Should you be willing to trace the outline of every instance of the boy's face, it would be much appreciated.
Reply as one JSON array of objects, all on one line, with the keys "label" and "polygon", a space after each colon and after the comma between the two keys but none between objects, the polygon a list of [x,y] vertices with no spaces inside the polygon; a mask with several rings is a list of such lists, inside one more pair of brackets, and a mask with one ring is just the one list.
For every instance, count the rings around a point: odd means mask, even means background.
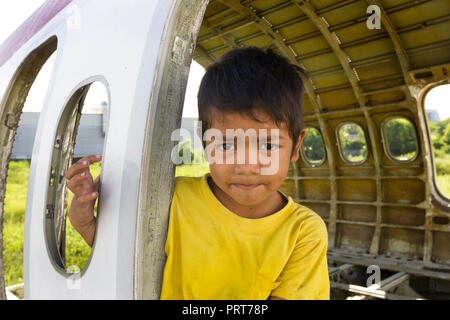
[{"label": "boy's face", "polygon": [[[254,110],[253,114],[260,122],[248,116],[233,112],[221,112],[212,107],[211,122],[211,129],[216,129],[220,131],[223,137],[223,141],[206,141],[206,148],[214,158],[223,160],[210,164],[210,173],[214,182],[226,195],[232,201],[242,206],[251,207],[262,203],[279,188],[286,176],[291,162],[297,161],[302,140],[305,135],[305,130],[302,130],[293,150],[293,141],[285,125],[278,127],[269,116],[261,111]],[[257,143],[252,142],[248,136],[238,142],[237,138],[227,135],[227,129],[239,130],[243,132],[256,132]],[[237,149],[241,147],[241,161],[238,160]],[[233,158],[232,162],[225,160],[227,156]],[[250,155],[257,155],[256,159]],[[275,139],[276,134],[279,140]],[[245,159],[242,158],[245,152]],[[244,141],[245,147],[243,152]]]}]

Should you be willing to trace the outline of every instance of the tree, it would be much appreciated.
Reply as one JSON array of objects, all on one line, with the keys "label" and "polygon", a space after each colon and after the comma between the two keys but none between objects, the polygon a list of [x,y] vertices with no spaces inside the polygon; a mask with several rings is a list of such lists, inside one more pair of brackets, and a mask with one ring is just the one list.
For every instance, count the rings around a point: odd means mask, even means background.
[{"label": "tree", "polygon": [[450,122],[448,122],[445,128],[443,135],[443,142],[448,145],[450,145]]},{"label": "tree", "polygon": [[[185,164],[193,164],[195,155],[194,151],[192,147],[192,143],[191,139],[186,139],[178,145],[178,156],[181,161],[180,165]],[[188,154],[189,155],[185,156],[184,156],[187,152]]]}]

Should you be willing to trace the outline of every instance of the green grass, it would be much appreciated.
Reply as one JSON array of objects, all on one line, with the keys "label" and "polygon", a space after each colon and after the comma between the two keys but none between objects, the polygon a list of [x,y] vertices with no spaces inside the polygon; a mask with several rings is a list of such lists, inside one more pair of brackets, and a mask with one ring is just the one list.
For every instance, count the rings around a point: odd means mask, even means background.
[{"label": "green grass", "polygon": [[202,176],[206,173],[209,172],[209,166],[208,162],[203,164],[182,165],[176,167],[175,176]]},{"label": "green grass", "polygon": [[450,198],[450,174],[447,174],[443,175],[438,175],[437,178],[437,182],[439,190],[447,197]]},{"label": "green grass", "polygon": [[5,282],[7,286],[23,282],[23,268],[22,264],[23,258],[24,213],[25,213],[29,166],[28,161],[11,161],[9,167],[6,189],[4,209],[3,249],[3,253],[5,272]]}]

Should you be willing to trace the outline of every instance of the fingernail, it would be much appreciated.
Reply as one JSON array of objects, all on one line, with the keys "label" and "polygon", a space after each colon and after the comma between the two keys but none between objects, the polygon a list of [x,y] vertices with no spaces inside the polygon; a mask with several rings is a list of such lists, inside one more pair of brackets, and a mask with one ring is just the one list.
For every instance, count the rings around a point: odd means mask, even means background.
[{"label": "fingernail", "polygon": [[95,192],[94,192],[90,195],[95,196],[98,194]]},{"label": "fingernail", "polygon": [[86,175],[86,172],[83,172],[79,175],[84,176]]},{"label": "fingernail", "polygon": [[96,158],[101,158],[101,156],[97,155]]},{"label": "fingernail", "polygon": [[89,162],[85,160],[83,161],[82,162],[83,165],[87,165]]}]

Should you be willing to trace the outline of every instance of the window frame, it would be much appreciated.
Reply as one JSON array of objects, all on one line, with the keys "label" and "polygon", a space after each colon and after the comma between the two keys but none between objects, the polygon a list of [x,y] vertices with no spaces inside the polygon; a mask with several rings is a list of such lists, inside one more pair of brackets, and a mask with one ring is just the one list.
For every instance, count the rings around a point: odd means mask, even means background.
[{"label": "window frame", "polygon": [[[89,92],[91,85],[96,82],[102,83],[106,90],[110,109],[111,104],[111,95],[109,83],[103,76],[97,75],[88,78],[78,84],[69,94],[60,113],[53,137],[52,152],[49,165],[50,167],[50,174],[47,181],[45,182],[47,186],[45,210],[42,214],[45,243],[49,260],[57,272],[66,276],[72,274],[65,266],[66,261],[61,255],[56,238],[55,219],[56,215],[62,213],[57,211],[58,200],[63,200],[64,205],[63,212],[67,215],[64,219],[68,217],[67,207],[68,191],[66,183],[65,172],[67,171],[69,164],[63,162],[68,160],[72,161],[80,121],[85,99]],[[84,274],[88,268],[93,255],[95,244],[95,236],[90,255],[85,265],[80,271],[80,275]],[[69,137],[73,140],[69,146],[65,139],[68,133],[68,124],[73,123],[73,131]],[[102,156],[104,156],[107,137],[107,131],[103,143]],[[56,183],[63,184],[60,191],[55,185]],[[64,231],[64,250],[66,246],[66,236]],[[64,148],[69,149],[66,154],[64,160]],[[65,219],[64,230],[68,224]],[[79,115],[76,109],[81,107]],[[63,136],[62,140],[57,139]],[[58,193],[62,191],[62,195]],[[49,207],[53,204],[53,208]]]},{"label": "window frame", "polygon": [[[392,161],[398,163],[405,164],[413,162],[417,159],[420,153],[420,147],[418,139],[417,129],[412,120],[408,117],[404,115],[392,115],[383,119],[380,129],[381,131],[382,142],[384,151],[387,157]],[[395,159],[389,150],[387,137],[386,135],[386,131],[385,129],[388,122],[395,119],[400,119],[402,118],[408,120],[413,127],[414,130],[413,130],[416,143],[416,154],[412,158],[407,160],[403,160]]]},{"label": "window frame", "polygon": [[[450,85],[450,80],[444,80],[429,84],[421,90],[419,97],[417,100],[417,104],[421,111],[423,115],[424,123],[426,130],[426,143],[428,143],[430,147],[431,177],[433,188],[441,199],[439,200],[444,202],[443,205],[444,206],[450,203],[450,197],[445,195],[440,189],[437,180],[437,176],[435,158],[435,153],[433,145],[433,141],[431,137],[431,132],[426,113],[425,101],[426,97],[429,93],[433,89],[442,85]],[[426,147],[424,152],[427,152]]]},{"label": "window frame", "polygon": [[[367,136],[363,126],[357,122],[353,120],[348,120],[350,121],[345,121],[338,124],[336,127],[335,133],[337,145],[338,147],[339,153],[344,162],[345,162],[351,165],[356,166],[360,165],[364,163],[368,160],[369,156],[369,147],[368,142],[366,136]],[[361,129],[363,133],[366,147],[367,151],[365,158],[362,160],[357,162],[353,162],[347,159],[344,154],[342,149],[340,137],[339,132],[342,127],[347,124],[354,124],[358,125]]]},{"label": "window frame", "polygon": [[319,167],[323,165],[327,159],[327,154],[325,145],[322,133],[319,128],[316,127],[311,125],[307,125],[309,126],[304,126],[305,131],[308,129],[315,129],[319,132],[321,139],[323,147],[324,155],[323,159],[320,163],[314,164],[310,163],[307,159],[306,155],[305,155],[303,146],[304,140],[304,138],[300,147],[300,153],[303,161],[309,166],[314,168]]}]

